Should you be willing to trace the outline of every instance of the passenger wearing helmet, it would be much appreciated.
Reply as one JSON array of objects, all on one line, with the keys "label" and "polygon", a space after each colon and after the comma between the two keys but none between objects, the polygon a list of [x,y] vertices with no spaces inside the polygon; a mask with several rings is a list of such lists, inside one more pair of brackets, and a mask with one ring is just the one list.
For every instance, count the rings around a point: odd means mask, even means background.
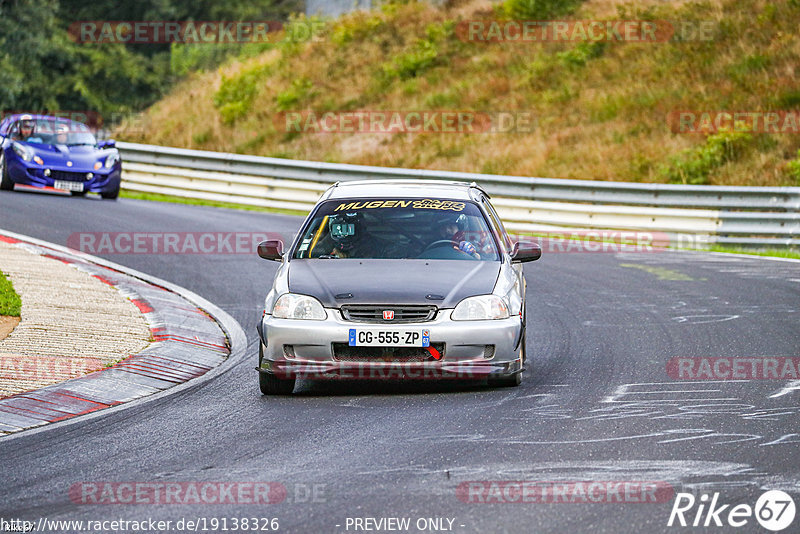
[{"label": "passenger wearing helmet", "polygon": [[441,218],[437,221],[439,237],[441,239],[450,239],[453,244],[453,248],[477,259],[482,259],[474,244],[464,239],[466,227],[466,216],[462,214],[452,214]]},{"label": "passenger wearing helmet", "polygon": [[68,124],[60,123],[56,128],[55,144],[59,144],[64,145],[68,143],[68,138],[69,128]]},{"label": "passenger wearing helmet", "polygon": [[329,234],[335,245],[330,255],[337,258],[381,258],[385,249],[380,240],[369,234],[364,223],[362,214],[358,212],[348,212],[331,215],[329,223]]}]

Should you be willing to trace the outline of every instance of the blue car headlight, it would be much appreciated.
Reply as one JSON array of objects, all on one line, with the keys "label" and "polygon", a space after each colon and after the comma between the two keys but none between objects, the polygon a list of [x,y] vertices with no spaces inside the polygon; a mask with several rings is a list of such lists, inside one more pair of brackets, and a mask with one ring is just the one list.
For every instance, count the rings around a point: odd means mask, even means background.
[{"label": "blue car headlight", "polygon": [[106,158],[104,165],[105,168],[108,169],[112,168],[120,159],[119,152],[115,152],[111,154]]},{"label": "blue car headlight", "polygon": [[21,144],[15,142],[11,144],[15,153],[24,161],[28,162],[32,160],[35,156],[34,152],[31,148]]}]

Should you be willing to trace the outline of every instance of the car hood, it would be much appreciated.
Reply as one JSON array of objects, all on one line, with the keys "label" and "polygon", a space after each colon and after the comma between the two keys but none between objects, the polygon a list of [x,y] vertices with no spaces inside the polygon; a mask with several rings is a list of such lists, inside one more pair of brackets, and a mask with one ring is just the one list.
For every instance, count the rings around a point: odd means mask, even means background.
[{"label": "car hood", "polygon": [[93,164],[99,160],[102,160],[114,150],[100,150],[93,146],[86,146],[80,145],[76,146],[56,145],[29,143],[28,146],[34,149],[35,153],[43,159],[45,167],[47,165],[61,167],[65,166],[67,161],[71,161],[75,171],[82,170],[93,170]]},{"label": "car hood", "polygon": [[[309,260],[292,260],[289,265],[288,286],[292,293],[311,295],[319,299],[325,307],[337,307],[348,304],[436,305],[441,308],[452,308],[462,299],[471,296],[492,293],[501,267],[500,262],[488,261],[444,260],[330,259],[313,259]],[[443,297],[440,299],[428,299],[428,295]]]}]

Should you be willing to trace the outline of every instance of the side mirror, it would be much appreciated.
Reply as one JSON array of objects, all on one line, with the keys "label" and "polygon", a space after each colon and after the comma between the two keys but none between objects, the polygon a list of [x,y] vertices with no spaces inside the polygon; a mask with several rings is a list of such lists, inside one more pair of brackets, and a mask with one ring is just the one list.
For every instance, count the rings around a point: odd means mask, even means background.
[{"label": "side mirror", "polygon": [[98,148],[101,149],[114,148],[116,145],[115,140],[111,139],[103,141],[102,141],[98,143]]},{"label": "side mirror", "polygon": [[514,244],[514,247],[511,256],[513,262],[521,263],[539,260],[541,256],[541,246],[537,243],[521,241]]},{"label": "side mirror", "polygon": [[279,240],[266,240],[258,244],[257,249],[258,254],[261,258],[276,261],[282,261],[283,247],[283,243]]}]

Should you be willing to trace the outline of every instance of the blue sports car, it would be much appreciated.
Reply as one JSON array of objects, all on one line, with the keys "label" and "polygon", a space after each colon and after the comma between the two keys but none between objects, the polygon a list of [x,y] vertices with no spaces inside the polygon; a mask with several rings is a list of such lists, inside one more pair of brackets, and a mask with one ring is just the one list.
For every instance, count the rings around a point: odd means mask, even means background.
[{"label": "blue sports car", "polygon": [[37,188],[69,191],[74,195],[84,195],[89,192],[98,193],[105,199],[116,199],[119,193],[121,174],[121,159],[113,140],[98,143],[95,137],[86,125],[72,120],[45,115],[16,114],[5,117],[0,123],[0,189],[11,190],[17,185]]}]

